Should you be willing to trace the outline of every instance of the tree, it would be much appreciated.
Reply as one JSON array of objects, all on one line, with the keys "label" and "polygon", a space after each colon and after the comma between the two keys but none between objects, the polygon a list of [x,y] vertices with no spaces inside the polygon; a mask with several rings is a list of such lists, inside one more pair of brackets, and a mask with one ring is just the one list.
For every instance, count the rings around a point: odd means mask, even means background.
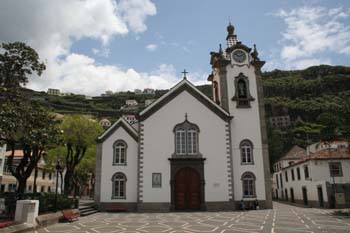
[{"label": "tree", "polygon": [[[96,145],[94,144],[87,149],[86,154],[80,163],[76,168],[74,177],[73,182],[75,187],[74,194],[77,195],[81,196],[82,192],[81,187],[84,187],[84,185],[89,184],[93,187],[94,187],[95,175],[96,153]],[[91,191],[93,194],[93,188]]]},{"label": "tree", "polygon": [[95,140],[98,136],[103,130],[101,126],[97,122],[93,120],[80,115],[74,115],[70,116],[66,116],[63,120],[61,127],[63,134],[63,139],[67,149],[65,159],[65,165],[66,171],[64,179],[64,191],[67,196],[72,192],[74,187],[73,182],[74,173],[77,166],[82,160],[86,154],[88,147],[95,144]]},{"label": "tree", "polygon": [[[24,193],[27,180],[36,166],[42,155],[46,146],[57,138],[56,136],[58,132],[54,118],[44,109],[37,104],[32,102],[21,93],[21,85],[25,85],[28,81],[28,76],[35,74],[40,76],[45,69],[45,65],[39,61],[39,57],[35,50],[21,42],[5,43],[1,44],[0,65],[0,140],[8,145],[12,152],[8,159],[8,166],[11,173],[18,181],[17,193],[20,194]],[[13,164],[14,152],[16,148],[21,148],[24,155],[18,164]]]}]

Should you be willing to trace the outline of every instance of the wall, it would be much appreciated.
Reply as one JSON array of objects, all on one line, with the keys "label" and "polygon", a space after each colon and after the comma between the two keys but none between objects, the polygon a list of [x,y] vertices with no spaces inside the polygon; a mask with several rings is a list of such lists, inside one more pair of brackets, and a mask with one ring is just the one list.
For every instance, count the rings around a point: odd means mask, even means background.
[{"label": "wall", "polygon": [[[242,200],[242,187],[241,178],[243,173],[249,171],[255,174],[256,180],[256,193],[259,200],[266,200],[265,189],[265,182],[263,160],[263,152],[261,134],[259,111],[258,96],[255,75],[255,68],[252,66],[241,66],[243,67],[233,66],[231,64],[227,66],[227,82],[228,94],[229,112],[234,117],[231,124],[233,155],[233,162],[234,180],[236,181],[234,184],[234,196],[235,200]],[[251,108],[236,108],[237,102],[231,100],[235,93],[235,83],[234,85],[235,78],[242,72],[247,78],[248,76],[250,93],[255,100],[250,102]],[[254,165],[241,165],[241,162],[239,146],[240,142],[245,139],[249,139],[253,143],[254,147],[253,151],[254,161]]]},{"label": "wall", "polygon": [[[276,173],[279,176],[282,171],[283,183],[283,189],[281,189],[280,180],[278,180],[279,184],[278,195],[279,199],[282,199],[281,192],[283,190],[284,191],[287,187],[289,202],[291,197],[290,192],[290,188],[293,188],[294,192],[294,197],[297,203],[303,204],[302,187],[306,187],[310,206],[319,206],[318,187],[322,187],[323,196],[323,200],[327,208],[329,189],[327,193],[327,181],[329,184],[333,184],[333,180],[330,174],[328,162],[341,162],[342,164],[343,177],[335,177],[334,180],[336,184],[350,184],[350,160],[314,160],[312,161],[308,161],[304,163],[287,168],[273,174],[273,177],[276,183]],[[305,180],[304,167],[305,165],[308,165],[310,178]],[[297,167],[299,167],[301,172],[301,178],[299,181],[297,178]],[[291,171],[294,168],[295,178],[294,182],[292,179]],[[286,170],[288,174],[288,183],[285,179],[285,174]],[[274,193],[278,185],[275,185]]]},{"label": "wall", "polygon": [[[138,145],[136,141],[125,131],[123,127],[119,127],[116,131],[105,140],[102,145],[101,175],[100,194],[100,198],[99,202],[137,202],[137,159]],[[126,186],[126,199],[112,199],[112,177],[116,172],[120,172],[124,173],[127,179]],[[124,140],[127,144],[127,161],[126,166],[122,165],[113,165],[113,145],[115,141],[120,139]]]},{"label": "wall", "polygon": [[[228,179],[229,180],[227,169],[226,138],[226,131],[225,133],[226,122],[224,121],[186,91],[184,91],[144,121],[142,129],[144,134],[143,149],[143,175],[142,202],[161,202],[170,203],[171,194],[170,193],[170,161],[168,160],[175,151],[175,142],[173,130],[176,124],[184,122],[186,112],[188,115],[188,121],[195,124],[200,128],[199,139],[199,150],[206,159],[204,165],[205,187],[205,201],[210,202],[229,201]],[[153,172],[162,173],[162,188],[152,188],[152,182],[151,178]]]}]

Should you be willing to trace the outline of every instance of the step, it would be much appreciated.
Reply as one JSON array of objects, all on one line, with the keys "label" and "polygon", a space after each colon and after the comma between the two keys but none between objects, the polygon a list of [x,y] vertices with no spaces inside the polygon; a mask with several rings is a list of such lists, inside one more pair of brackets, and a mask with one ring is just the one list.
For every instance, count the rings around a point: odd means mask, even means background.
[{"label": "step", "polygon": [[83,207],[79,207],[79,211],[82,211],[90,209],[95,209],[95,206],[85,206]]},{"label": "step", "polygon": [[80,216],[83,217],[93,214],[97,213],[100,211],[93,209],[95,210],[91,210],[86,212],[82,212],[81,211]]}]

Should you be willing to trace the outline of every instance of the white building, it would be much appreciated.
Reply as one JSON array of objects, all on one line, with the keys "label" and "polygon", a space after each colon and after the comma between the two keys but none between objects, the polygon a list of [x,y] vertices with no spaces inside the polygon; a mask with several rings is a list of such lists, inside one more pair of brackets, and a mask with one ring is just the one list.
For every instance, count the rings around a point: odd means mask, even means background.
[{"label": "white building", "polygon": [[282,128],[290,126],[290,124],[291,124],[289,115],[285,115],[283,116],[279,116],[271,117],[269,118],[270,124],[273,128]]},{"label": "white building", "polygon": [[143,92],[145,94],[151,95],[155,94],[155,90],[151,88],[145,88]]},{"label": "white building", "polygon": [[129,99],[127,100],[126,101],[126,105],[129,106],[137,106],[138,104],[139,103],[135,100],[133,99]]},{"label": "white building", "polygon": [[272,202],[268,154],[261,75],[260,69],[265,62],[259,60],[256,48],[252,53],[250,48],[237,41],[233,26],[228,25],[227,48],[225,54],[220,47],[219,52],[211,52],[211,62],[213,71],[209,78],[213,85],[214,100],[209,99],[190,82],[185,77],[160,98],[139,113],[139,126],[137,131],[122,117],[98,138],[97,150],[95,200],[101,210],[112,209],[126,209],[132,211],[213,210],[232,210],[238,208],[240,200],[251,202],[258,200],[261,208],[272,208]]},{"label": "white building", "polygon": [[106,118],[102,118],[99,122],[99,123],[102,127],[107,128],[111,126],[111,122]]},{"label": "white building", "polygon": [[134,91],[135,95],[141,95],[142,94],[142,90],[140,89],[135,89]]},{"label": "white building", "polygon": [[[306,150],[299,147],[294,147],[289,152],[274,165],[274,169],[273,178],[274,182],[273,189],[274,198],[281,200],[312,207],[324,207],[328,208],[333,207],[339,208],[350,207],[350,153],[349,149],[339,148],[325,148],[312,152],[307,153]],[[323,143],[319,143],[321,146]]]},{"label": "white building", "polygon": [[132,114],[127,114],[129,115],[123,115],[124,119],[131,125],[135,124],[137,121],[136,116]]},{"label": "white building", "polygon": [[48,95],[60,95],[60,90],[58,89],[49,88],[47,92]]}]

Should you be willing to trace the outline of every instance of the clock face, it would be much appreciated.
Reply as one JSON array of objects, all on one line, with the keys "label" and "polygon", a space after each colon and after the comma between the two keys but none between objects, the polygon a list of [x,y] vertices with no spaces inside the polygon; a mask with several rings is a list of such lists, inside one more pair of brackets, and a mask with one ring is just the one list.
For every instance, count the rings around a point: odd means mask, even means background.
[{"label": "clock face", "polygon": [[246,59],[246,53],[244,51],[240,50],[235,50],[233,53],[233,58],[236,62],[241,63],[245,61]]}]

